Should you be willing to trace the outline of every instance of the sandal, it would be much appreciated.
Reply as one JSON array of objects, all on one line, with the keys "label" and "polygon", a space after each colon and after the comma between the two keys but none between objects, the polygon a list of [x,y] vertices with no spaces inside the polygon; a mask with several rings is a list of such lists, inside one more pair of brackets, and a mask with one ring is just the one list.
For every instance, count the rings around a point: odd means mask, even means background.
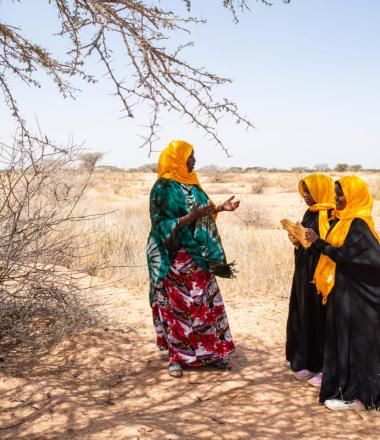
[{"label": "sandal", "polygon": [[169,375],[173,377],[182,377],[183,373],[183,370],[181,364],[177,362],[174,362],[169,364],[168,371]]}]

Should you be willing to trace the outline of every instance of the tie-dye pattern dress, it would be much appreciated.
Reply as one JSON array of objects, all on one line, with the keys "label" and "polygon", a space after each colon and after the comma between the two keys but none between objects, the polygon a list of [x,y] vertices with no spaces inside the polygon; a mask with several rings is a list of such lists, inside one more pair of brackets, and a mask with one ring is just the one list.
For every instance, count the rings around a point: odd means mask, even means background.
[{"label": "tie-dye pattern dress", "polygon": [[190,366],[200,366],[223,359],[227,359],[234,350],[234,345],[231,335],[224,305],[215,275],[231,278],[233,274],[232,265],[227,263],[218,231],[213,216],[198,219],[194,224],[178,228],[179,219],[188,213],[195,204],[202,206],[209,204],[209,198],[199,186],[182,184],[170,179],[159,179],[152,188],[150,199],[150,211],[152,226],[148,241],[147,252],[150,280],[150,299],[157,338],[157,344],[160,349],[168,349],[170,362],[177,362]]}]

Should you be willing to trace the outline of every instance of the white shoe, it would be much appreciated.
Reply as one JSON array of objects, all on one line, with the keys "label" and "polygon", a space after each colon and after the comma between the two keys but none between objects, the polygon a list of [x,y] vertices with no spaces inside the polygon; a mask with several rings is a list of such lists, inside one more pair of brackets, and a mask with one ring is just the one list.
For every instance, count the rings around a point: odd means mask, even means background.
[{"label": "white shoe", "polygon": [[325,407],[329,409],[334,411],[345,410],[353,410],[360,411],[365,410],[365,407],[362,402],[358,400],[350,401],[346,401],[338,399],[329,399],[324,402]]}]

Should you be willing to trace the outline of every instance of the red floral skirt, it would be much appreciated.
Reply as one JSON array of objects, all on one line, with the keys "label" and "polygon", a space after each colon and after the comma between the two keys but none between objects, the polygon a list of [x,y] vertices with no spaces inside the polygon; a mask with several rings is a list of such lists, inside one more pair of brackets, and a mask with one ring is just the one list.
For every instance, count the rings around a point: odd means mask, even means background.
[{"label": "red floral skirt", "polygon": [[228,358],[234,350],[234,346],[221,294],[214,275],[208,273],[199,267],[196,263],[184,249],[180,249],[176,254],[173,260],[168,274],[156,288],[152,307],[153,319],[157,337],[157,345],[161,350],[168,349],[170,362],[177,362],[190,366],[199,366]]}]

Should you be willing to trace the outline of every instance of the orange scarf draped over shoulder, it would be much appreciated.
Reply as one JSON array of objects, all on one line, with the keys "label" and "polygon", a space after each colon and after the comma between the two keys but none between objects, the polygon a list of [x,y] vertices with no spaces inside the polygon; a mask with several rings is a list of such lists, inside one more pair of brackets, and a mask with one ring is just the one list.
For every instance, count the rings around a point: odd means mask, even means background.
[{"label": "orange scarf draped over shoulder", "polygon": [[[350,229],[352,222],[355,218],[359,218],[366,222],[372,233],[379,242],[380,238],[374,227],[374,222],[371,214],[373,203],[373,199],[369,191],[367,184],[360,178],[356,176],[346,176],[338,180],[341,187],[347,203],[345,209],[336,212],[335,215],[339,220],[327,236],[326,242],[338,248],[343,246]],[[332,290],[335,284],[336,263],[327,256],[322,254],[320,257],[314,276],[314,280],[317,290],[323,297],[323,303],[326,304],[328,296]]]},{"label": "orange scarf draped over shoulder", "polygon": [[189,172],[186,163],[193,150],[193,146],[185,141],[179,140],[172,140],[160,154],[158,165],[158,177],[168,179],[174,180],[180,183],[194,185],[200,185],[196,171]]},{"label": "orange scarf draped over shoulder", "polygon": [[335,208],[335,202],[334,181],[330,176],[320,173],[315,173],[307,176],[300,181],[298,185],[298,190],[303,198],[304,192],[302,187],[302,183],[305,183],[315,203],[315,204],[309,207],[309,210],[313,212],[319,212],[319,234],[321,238],[325,238],[330,227],[328,215],[328,211]]}]

